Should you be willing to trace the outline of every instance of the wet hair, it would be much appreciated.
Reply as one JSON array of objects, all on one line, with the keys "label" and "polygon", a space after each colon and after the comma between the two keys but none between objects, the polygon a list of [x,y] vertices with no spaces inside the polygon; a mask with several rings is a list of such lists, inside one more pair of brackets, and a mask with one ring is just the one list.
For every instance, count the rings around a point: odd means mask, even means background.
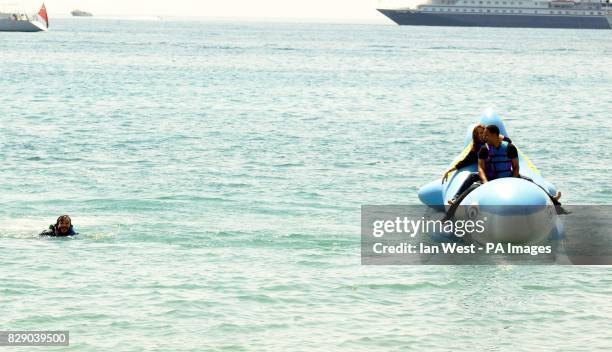
[{"label": "wet hair", "polygon": [[477,133],[477,130],[481,128],[483,129],[487,128],[485,126],[481,124],[477,124],[473,129],[472,134],[472,150],[475,151],[476,151],[477,147],[480,143],[480,138]]},{"label": "wet hair", "polygon": [[500,133],[500,132],[499,128],[495,125],[488,125],[486,128],[486,130],[495,135],[499,135]]},{"label": "wet hair", "polygon": [[68,220],[70,224],[71,229],[72,228],[72,224],[71,219],[69,215],[62,215],[58,217],[56,223],[56,227],[59,226],[59,223],[64,220]]}]

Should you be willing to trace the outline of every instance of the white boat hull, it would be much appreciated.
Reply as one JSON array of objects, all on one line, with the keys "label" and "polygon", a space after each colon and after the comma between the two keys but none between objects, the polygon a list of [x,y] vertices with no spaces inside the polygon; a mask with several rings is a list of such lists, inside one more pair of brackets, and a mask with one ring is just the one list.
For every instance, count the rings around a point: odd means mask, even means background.
[{"label": "white boat hull", "polygon": [[17,32],[31,32],[46,31],[47,29],[45,24],[38,21],[33,20],[29,21],[25,20],[15,20],[7,18],[0,18],[0,31]]}]

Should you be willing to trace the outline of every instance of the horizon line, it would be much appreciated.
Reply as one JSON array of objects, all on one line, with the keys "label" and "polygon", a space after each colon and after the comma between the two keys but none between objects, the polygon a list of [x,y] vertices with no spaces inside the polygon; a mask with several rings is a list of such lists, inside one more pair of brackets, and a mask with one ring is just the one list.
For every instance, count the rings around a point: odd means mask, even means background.
[{"label": "horizon line", "polygon": [[95,15],[91,17],[83,17],[73,16],[68,13],[49,13],[50,19],[66,19],[93,20],[98,19],[102,20],[107,19],[131,19],[136,20],[140,19],[145,20],[208,20],[231,21],[243,20],[247,21],[294,22],[321,23],[336,23],[371,24],[395,24],[384,16],[377,18],[357,18],[311,17],[250,17],[204,16],[193,16],[187,15],[183,16],[171,15],[163,16],[165,15],[126,14],[105,14]]}]

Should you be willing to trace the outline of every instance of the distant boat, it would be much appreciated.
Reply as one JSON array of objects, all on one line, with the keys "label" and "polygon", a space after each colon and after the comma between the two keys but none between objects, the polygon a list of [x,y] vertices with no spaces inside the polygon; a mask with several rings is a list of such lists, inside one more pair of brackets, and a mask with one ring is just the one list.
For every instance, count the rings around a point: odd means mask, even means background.
[{"label": "distant boat", "polygon": [[414,8],[405,7],[377,10],[400,25],[445,26],[490,27],[539,28],[607,29],[612,29],[612,5],[609,0],[489,0],[485,1],[481,0],[428,0]]},{"label": "distant boat", "polygon": [[76,9],[71,12],[72,16],[79,17],[89,17],[93,16],[92,13],[91,13],[77,9]]},{"label": "distant boat", "polygon": [[46,8],[44,3],[37,14],[29,14],[18,12],[0,12],[0,31],[21,32],[30,32],[47,31],[49,24]]}]

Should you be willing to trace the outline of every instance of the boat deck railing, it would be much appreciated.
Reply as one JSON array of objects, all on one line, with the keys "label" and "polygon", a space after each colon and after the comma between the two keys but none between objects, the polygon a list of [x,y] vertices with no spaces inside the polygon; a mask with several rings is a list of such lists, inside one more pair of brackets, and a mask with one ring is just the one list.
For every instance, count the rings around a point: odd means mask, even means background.
[{"label": "boat deck railing", "polygon": [[34,19],[31,15],[20,13],[3,13],[2,16],[4,18],[15,21],[26,21],[28,22],[33,20]]}]

